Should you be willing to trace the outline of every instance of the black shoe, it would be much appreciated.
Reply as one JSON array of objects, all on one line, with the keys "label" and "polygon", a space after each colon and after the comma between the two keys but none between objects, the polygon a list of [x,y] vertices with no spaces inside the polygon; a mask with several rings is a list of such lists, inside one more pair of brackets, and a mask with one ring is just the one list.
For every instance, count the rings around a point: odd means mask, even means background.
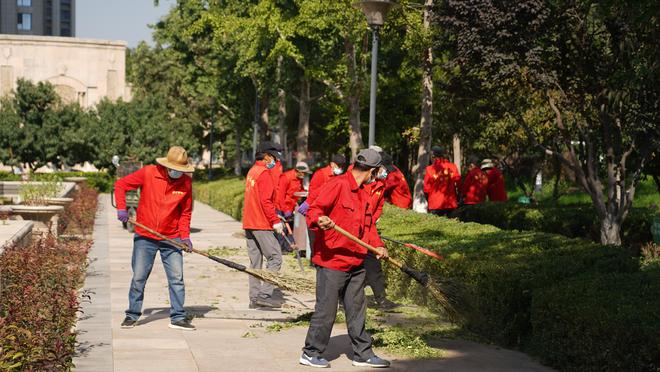
[{"label": "black shoe", "polygon": [[129,329],[135,327],[137,320],[135,320],[132,318],[128,316],[127,315],[121,324],[121,328],[124,329]]},{"label": "black shoe", "polygon": [[194,325],[191,324],[190,320],[186,319],[183,319],[178,321],[170,323],[169,328],[177,329],[181,330],[192,331],[196,329]]},{"label": "black shoe", "polygon": [[374,356],[365,361],[358,360],[354,360],[352,363],[353,366],[361,367],[382,368],[386,368],[390,367],[390,362],[386,360],[382,359],[377,356]]},{"label": "black shoe", "polygon": [[401,306],[400,304],[394,302],[389,300],[386,298],[382,298],[380,299],[376,299],[374,302],[374,307],[378,309],[385,310],[391,310]]},{"label": "black shoe", "polygon": [[250,302],[252,306],[252,302],[259,307],[270,308],[281,308],[281,303],[271,298],[257,298]]}]

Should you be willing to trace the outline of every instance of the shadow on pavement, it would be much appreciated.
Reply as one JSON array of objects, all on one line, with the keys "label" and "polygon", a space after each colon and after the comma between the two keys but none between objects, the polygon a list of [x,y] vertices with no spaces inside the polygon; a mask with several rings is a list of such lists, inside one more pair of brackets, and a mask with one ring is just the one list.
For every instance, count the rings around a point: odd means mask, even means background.
[{"label": "shadow on pavement", "polygon": [[[170,307],[160,307],[158,308],[148,308],[143,311],[143,318],[139,320],[138,325],[142,325],[147,324],[151,322],[163,319],[169,318]],[[189,307],[185,307],[186,313],[187,311],[189,317],[204,317],[208,312],[213,311],[218,309],[216,307],[208,306],[191,306]]]}]

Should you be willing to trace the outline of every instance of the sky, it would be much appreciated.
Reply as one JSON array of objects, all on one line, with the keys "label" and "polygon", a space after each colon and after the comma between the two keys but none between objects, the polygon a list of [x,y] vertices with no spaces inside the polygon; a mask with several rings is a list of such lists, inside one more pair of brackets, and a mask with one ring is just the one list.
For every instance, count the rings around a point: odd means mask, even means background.
[{"label": "sky", "polygon": [[173,0],[160,0],[159,6],[155,7],[152,0],[76,0],[76,38],[88,38],[126,41],[128,47],[135,47],[142,39],[152,45],[152,31],[147,25],[156,23],[177,1]]}]

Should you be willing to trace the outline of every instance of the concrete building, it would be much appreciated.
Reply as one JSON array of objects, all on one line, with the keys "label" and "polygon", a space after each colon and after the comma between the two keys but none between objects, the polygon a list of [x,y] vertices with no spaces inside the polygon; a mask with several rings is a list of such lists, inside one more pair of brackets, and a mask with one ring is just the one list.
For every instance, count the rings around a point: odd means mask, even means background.
[{"label": "concrete building", "polygon": [[75,37],[75,0],[0,0],[0,33],[5,34],[56,36]]},{"label": "concrete building", "polygon": [[52,83],[60,96],[67,102],[77,102],[83,107],[92,107],[104,97],[114,100],[118,99],[131,100],[130,90],[125,81],[125,67],[126,43],[122,41],[114,41],[41,36],[0,35],[0,97],[9,94],[15,89],[17,79],[22,78],[35,82],[44,81]]}]

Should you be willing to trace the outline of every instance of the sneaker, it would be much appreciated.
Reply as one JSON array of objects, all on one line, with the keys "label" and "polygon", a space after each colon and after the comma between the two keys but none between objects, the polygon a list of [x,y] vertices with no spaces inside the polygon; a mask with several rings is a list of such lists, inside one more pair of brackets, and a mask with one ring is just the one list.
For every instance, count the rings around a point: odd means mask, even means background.
[{"label": "sneaker", "polygon": [[137,322],[138,321],[128,316],[127,315],[123,321],[122,320],[121,327],[123,329],[127,329],[134,328]]},{"label": "sneaker", "polygon": [[[258,306],[258,307],[273,308],[281,308],[281,303],[278,302],[271,298],[258,298],[254,299],[254,304]],[[252,305],[252,300],[251,303]]]},{"label": "sneaker", "polygon": [[386,368],[390,367],[390,362],[386,360],[382,359],[377,356],[374,355],[374,356],[370,358],[365,361],[353,360],[352,365],[358,367],[384,368]]},{"label": "sneaker", "polygon": [[325,359],[320,357],[311,357],[303,353],[299,359],[299,363],[303,365],[319,368],[329,368],[330,366],[329,362]]},{"label": "sneaker", "polygon": [[186,319],[182,319],[182,320],[177,321],[169,324],[169,328],[182,330],[191,331],[196,330],[195,326],[191,324],[190,320]]}]

